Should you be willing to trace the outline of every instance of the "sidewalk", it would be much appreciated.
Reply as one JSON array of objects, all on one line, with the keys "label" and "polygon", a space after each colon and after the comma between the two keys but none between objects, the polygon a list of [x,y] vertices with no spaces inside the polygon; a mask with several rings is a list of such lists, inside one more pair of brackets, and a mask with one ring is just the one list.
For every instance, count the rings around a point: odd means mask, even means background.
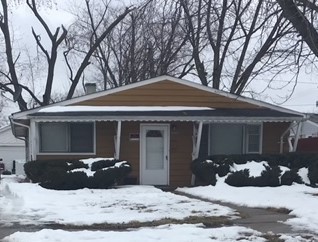
[{"label": "sidewalk", "polygon": [[258,231],[262,233],[285,234],[291,234],[303,236],[312,236],[318,239],[318,234],[316,235],[312,234],[312,232],[296,230],[289,225],[284,223],[287,220],[294,217],[290,215],[285,211],[271,209],[257,208],[248,207],[235,205],[235,204],[218,201],[213,201],[196,196],[189,195],[181,192],[174,192],[174,193],[192,198],[199,199],[199,200],[212,202],[220,205],[229,207],[239,212],[242,217],[234,220],[233,221],[233,225],[238,225],[251,228]]}]

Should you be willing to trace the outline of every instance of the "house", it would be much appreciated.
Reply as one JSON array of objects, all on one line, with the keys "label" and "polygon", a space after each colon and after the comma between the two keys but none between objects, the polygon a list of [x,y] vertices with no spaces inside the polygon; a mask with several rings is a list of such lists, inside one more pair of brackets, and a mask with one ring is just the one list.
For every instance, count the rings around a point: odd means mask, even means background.
[{"label": "house", "polygon": [[192,82],[167,76],[162,76],[105,91],[94,93],[53,104],[49,106],[12,114],[11,119],[13,133],[18,137],[24,137],[28,139],[28,160],[98,157],[113,157],[129,161],[133,166],[132,177],[136,178],[138,184],[168,185],[175,186],[190,185],[191,179],[190,162],[200,155],[232,153],[238,154],[247,153],[278,153],[288,150],[286,139],[292,126],[300,124],[305,118],[303,114],[277,106],[247,98],[237,96]]},{"label": "house", "polygon": [[[308,120],[304,121],[301,126],[299,135],[299,139],[297,147],[297,151],[303,153],[317,153],[318,151],[318,115],[316,114],[307,114],[308,118]],[[296,132],[293,128],[291,131],[291,137],[292,139]]]},{"label": "house", "polygon": [[[13,168],[13,161],[16,161],[16,165],[20,164],[21,162],[25,160],[26,156],[25,155],[25,142],[22,140],[15,138],[9,125],[4,127],[0,128],[0,160],[2,159],[1,163],[4,163],[5,169],[11,172]],[[20,168],[19,173],[23,173],[23,172]]]}]

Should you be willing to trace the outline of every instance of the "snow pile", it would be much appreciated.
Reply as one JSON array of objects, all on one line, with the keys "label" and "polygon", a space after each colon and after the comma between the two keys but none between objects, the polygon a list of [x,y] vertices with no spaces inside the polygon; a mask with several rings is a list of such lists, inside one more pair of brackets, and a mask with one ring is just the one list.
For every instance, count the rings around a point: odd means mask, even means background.
[{"label": "snow pile", "polygon": [[120,242],[138,242],[142,241],[153,242],[164,242],[168,241],[187,242],[193,241],[208,242],[229,242],[236,241],[239,237],[240,241],[247,241],[262,242],[266,241],[259,232],[246,228],[237,226],[217,228],[205,228],[200,224],[195,225],[184,224],[180,225],[164,225],[152,228],[144,228],[122,232],[114,231],[103,232],[101,231],[87,231],[69,232],[61,230],[50,230],[46,229],[34,233],[18,232],[5,238],[4,242],[18,241],[21,242],[49,242],[72,241],[82,242],[86,241],[95,242],[113,241]]},{"label": "snow pile", "polygon": [[6,183],[5,181],[0,184],[0,215],[0,224],[5,224],[20,223],[24,224],[45,223],[53,223],[71,225],[87,225],[107,223],[114,223],[145,222],[164,219],[183,219],[190,216],[230,216],[234,215],[234,211],[226,207],[165,192],[151,186],[125,186],[114,189],[86,189],[63,191],[49,190],[43,188],[36,184],[24,183]]}]

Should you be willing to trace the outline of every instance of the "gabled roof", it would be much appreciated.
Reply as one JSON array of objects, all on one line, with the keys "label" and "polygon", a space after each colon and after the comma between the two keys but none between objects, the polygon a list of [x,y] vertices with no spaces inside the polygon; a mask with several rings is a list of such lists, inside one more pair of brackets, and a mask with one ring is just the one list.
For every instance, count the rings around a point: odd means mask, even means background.
[{"label": "gabled roof", "polygon": [[200,121],[208,123],[213,122],[289,122],[297,120],[302,120],[303,117],[295,114],[285,113],[269,109],[221,109],[189,107],[176,107],[172,108],[152,106],[150,107],[139,107],[107,106],[92,107],[90,106],[66,106],[62,107],[54,107],[43,109],[38,112],[28,115],[32,118],[36,118],[37,121],[42,121],[46,122],[53,121],[65,122],[80,121],[157,121]]},{"label": "gabled roof", "polygon": [[[63,106],[74,105],[78,103],[83,102],[101,97],[118,93],[147,85],[164,81],[169,81],[200,90],[213,94],[216,94],[230,99],[239,101],[261,107],[270,109],[279,112],[298,116],[299,117],[304,117],[304,114],[288,109],[284,108],[260,101],[245,97],[243,97],[232,94],[196,83],[176,78],[169,76],[162,76],[158,77],[135,83],[123,86],[116,88],[95,93],[87,95],[56,103],[46,106],[48,107],[59,106]],[[45,107],[39,107],[34,109],[22,112],[12,114],[12,119],[26,119],[30,114],[31,116]]]}]

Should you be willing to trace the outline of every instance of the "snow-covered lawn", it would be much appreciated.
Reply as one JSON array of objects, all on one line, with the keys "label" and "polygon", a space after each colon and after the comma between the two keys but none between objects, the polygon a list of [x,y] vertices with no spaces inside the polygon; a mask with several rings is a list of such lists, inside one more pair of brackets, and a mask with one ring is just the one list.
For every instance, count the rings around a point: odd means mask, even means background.
[{"label": "snow-covered lawn", "polygon": [[14,241],[25,242],[49,242],[72,241],[82,242],[86,241],[95,242],[113,241],[120,242],[138,242],[142,241],[151,242],[164,242],[168,241],[181,242],[190,242],[194,241],[207,242],[231,242],[240,239],[241,242],[247,241],[262,242],[267,240],[261,237],[261,233],[255,231],[247,228],[235,226],[233,227],[227,227],[207,229],[200,225],[179,224],[181,225],[164,225],[152,228],[143,228],[135,230],[120,232],[111,231],[107,232],[97,231],[89,231],[69,232],[61,230],[49,230],[45,229],[35,233],[26,233],[18,232],[6,238],[4,242]]},{"label": "snow-covered lawn", "polygon": [[[0,182],[0,225],[17,223],[26,224],[33,224],[54,223],[68,225],[84,225],[89,226],[95,224],[111,223],[148,222],[157,221],[163,219],[180,219],[179,224],[166,224],[155,227],[143,227],[136,229],[128,229],[124,231],[71,231],[44,229],[37,232],[17,232],[5,238],[4,242],[38,242],[77,241],[81,242],[88,241],[96,242],[103,241],[145,241],[149,242],[172,241],[186,242],[191,241],[256,241],[266,241],[258,231],[238,226],[234,226],[218,228],[207,228],[201,224],[184,224],[182,220],[190,216],[223,216],[234,217],[235,212],[229,208],[211,203],[176,195],[168,192],[164,192],[151,186],[126,186],[115,189],[103,190],[84,189],[72,191],[57,191],[44,189],[35,184],[25,183],[16,183],[14,177],[8,177]],[[179,188],[178,190],[207,198],[230,201],[252,206],[262,206],[262,203],[256,201],[272,197],[281,197],[281,201],[286,200],[285,204],[278,199],[267,199],[267,201],[276,201],[263,206],[288,207],[283,205],[292,201],[291,197],[303,203],[308,202],[310,207],[312,203],[311,198],[318,199],[311,194],[317,190],[302,186],[298,186],[275,188],[234,188],[219,182],[216,187]],[[296,236],[280,235],[286,242],[309,241]],[[309,225],[302,221],[309,216],[299,212],[299,221],[292,219],[296,224]],[[318,215],[312,210],[311,222],[316,221],[313,217]],[[288,188],[292,188],[288,194]]]},{"label": "snow-covered lawn", "polygon": [[111,224],[135,222],[149,222],[164,219],[175,219],[182,220],[190,216],[233,216],[235,212],[227,207],[222,206],[165,192],[151,186],[126,186],[115,189],[101,190],[85,189],[66,191],[47,190],[36,184],[7,182],[2,180],[0,186],[0,215],[0,224],[20,223],[23,224],[46,223],[52,223],[70,225],[83,225],[102,224],[107,223]]},{"label": "snow-covered lawn", "polygon": [[289,219],[287,223],[298,228],[311,230],[317,233],[318,229],[318,189],[313,188],[303,185],[295,184],[291,186],[269,187],[233,187],[226,184],[222,178],[219,178],[216,186],[205,186],[189,188],[178,188],[177,191],[197,196],[202,198],[227,202],[253,207],[263,207],[286,208],[293,211],[289,214],[297,216],[295,218]]}]

